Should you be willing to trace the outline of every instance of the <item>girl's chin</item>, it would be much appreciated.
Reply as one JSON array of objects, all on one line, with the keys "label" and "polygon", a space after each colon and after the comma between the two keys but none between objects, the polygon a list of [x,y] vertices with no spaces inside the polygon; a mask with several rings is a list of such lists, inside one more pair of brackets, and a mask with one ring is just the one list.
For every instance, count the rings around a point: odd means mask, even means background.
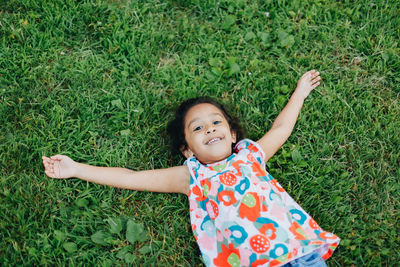
[{"label": "girl's chin", "polygon": [[219,153],[212,155],[206,157],[201,159],[197,158],[201,163],[206,164],[210,164],[218,162],[224,160],[229,157],[232,153],[230,152],[226,152],[228,153]]}]

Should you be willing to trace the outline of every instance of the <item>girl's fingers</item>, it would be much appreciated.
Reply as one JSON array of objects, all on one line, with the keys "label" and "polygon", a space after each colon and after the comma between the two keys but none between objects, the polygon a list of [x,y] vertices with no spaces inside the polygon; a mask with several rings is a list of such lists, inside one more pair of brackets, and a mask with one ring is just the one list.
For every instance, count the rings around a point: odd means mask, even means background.
[{"label": "girl's fingers", "polygon": [[45,170],[45,174],[49,177],[51,178],[55,178],[54,173],[54,172],[47,170]]},{"label": "girl's fingers", "polygon": [[42,156],[42,162],[45,163],[50,161],[50,159],[48,157]]},{"label": "girl's fingers", "polygon": [[313,82],[314,82],[315,79],[320,79],[319,72],[315,70],[311,70],[307,72],[302,76],[301,80],[302,79],[307,80]]},{"label": "girl's fingers", "polygon": [[47,168],[49,169],[45,169],[45,173],[48,177],[53,178],[60,178],[60,177],[59,169],[57,173],[54,168]]},{"label": "girl's fingers", "polygon": [[316,70],[312,70],[308,72],[311,77],[316,77],[314,76],[318,75],[318,72]]},{"label": "girl's fingers", "polygon": [[54,161],[54,159],[46,157],[47,156],[42,156],[42,160],[43,164],[47,163],[48,164]]},{"label": "girl's fingers", "polygon": [[313,74],[311,74],[312,70],[309,71],[303,74],[301,78],[300,79],[300,80],[305,79],[306,79],[310,76]]},{"label": "girl's fingers", "polygon": [[54,160],[51,159],[45,156],[42,156],[42,159],[43,165],[45,169],[45,173],[48,177],[55,178],[54,171]]},{"label": "girl's fingers", "polygon": [[43,162],[43,167],[44,165],[45,170],[49,168],[50,164],[47,162]]},{"label": "girl's fingers", "polygon": [[312,78],[313,74],[313,71],[315,70],[312,70],[304,74],[304,76],[307,80],[308,77],[308,79]]},{"label": "girl's fingers", "polygon": [[55,160],[62,160],[63,158],[63,156],[61,155],[57,155],[59,154],[52,156],[51,155],[50,159]]},{"label": "girl's fingers", "polygon": [[319,83],[321,82],[318,82],[312,85],[312,89],[314,89],[321,84]]},{"label": "girl's fingers", "polygon": [[318,71],[314,70],[311,70],[307,72],[303,75],[303,77],[307,77],[308,76],[312,79],[313,79],[318,76],[319,76],[320,73]]},{"label": "girl's fingers", "polygon": [[314,84],[322,79],[320,78],[322,77],[318,76],[312,80],[311,83]]}]

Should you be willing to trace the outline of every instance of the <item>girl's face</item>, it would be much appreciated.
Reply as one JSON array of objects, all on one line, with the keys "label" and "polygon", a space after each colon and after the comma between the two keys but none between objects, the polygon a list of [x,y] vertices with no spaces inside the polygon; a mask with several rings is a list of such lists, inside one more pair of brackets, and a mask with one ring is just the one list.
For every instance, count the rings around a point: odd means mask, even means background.
[{"label": "girl's face", "polygon": [[185,117],[184,125],[185,139],[187,144],[187,148],[182,150],[182,152],[186,158],[194,155],[199,161],[205,164],[213,163],[224,159],[228,157],[232,154],[232,144],[236,142],[236,133],[232,132],[228,122],[220,109],[209,103],[201,103],[190,108]]}]

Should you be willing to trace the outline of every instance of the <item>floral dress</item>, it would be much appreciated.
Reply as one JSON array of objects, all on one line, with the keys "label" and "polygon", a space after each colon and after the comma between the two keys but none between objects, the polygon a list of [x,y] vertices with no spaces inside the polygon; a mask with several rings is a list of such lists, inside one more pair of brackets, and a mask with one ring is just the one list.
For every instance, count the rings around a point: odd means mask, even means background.
[{"label": "floral dress", "polygon": [[188,158],[185,163],[191,173],[189,195],[191,226],[206,266],[278,266],[315,251],[321,254],[323,259],[329,258],[339,243],[339,238],[334,234],[324,231],[288,194],[272,176],[265,170],[264,153],[260,146],[254,141],[243,139],[236,145],[235,152],[225,160],[211,164],[203,165],[194,157]]}]

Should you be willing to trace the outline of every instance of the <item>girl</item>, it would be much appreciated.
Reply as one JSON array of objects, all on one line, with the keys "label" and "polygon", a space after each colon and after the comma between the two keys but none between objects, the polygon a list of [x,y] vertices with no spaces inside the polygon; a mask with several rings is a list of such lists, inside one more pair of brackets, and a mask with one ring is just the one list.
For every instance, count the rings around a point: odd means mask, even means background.
[{"label": "girl", "polygon": [[46,175],[53,178],[66,178],[75,177],[88,181],[121,188],[159,192],[182,193],[188,195],[190,207],[190,216],[193,233],[201,251],[204,263],[209,266],[326,266],[324,262],[338,245],[340,239],[335,235],[325,231],[297,204],[265,169],[265,164],[285,142],[292,131],[304,101],[311,91],[320,84],[319,72],[311,70],[301,77],[288,103],[275,120],[270,130],[257,142],[242,138],[242,133],[238,124],[232,119],[221,105],[208,98],[191,99],[183,103],[176,112],[175,118],[167,127],[173,138],[173,145],[187,159],[184,165],[170,168],[135,172],[124,168],[96,167],[76,162],[66,156],[58,155],[42,158]]}]

